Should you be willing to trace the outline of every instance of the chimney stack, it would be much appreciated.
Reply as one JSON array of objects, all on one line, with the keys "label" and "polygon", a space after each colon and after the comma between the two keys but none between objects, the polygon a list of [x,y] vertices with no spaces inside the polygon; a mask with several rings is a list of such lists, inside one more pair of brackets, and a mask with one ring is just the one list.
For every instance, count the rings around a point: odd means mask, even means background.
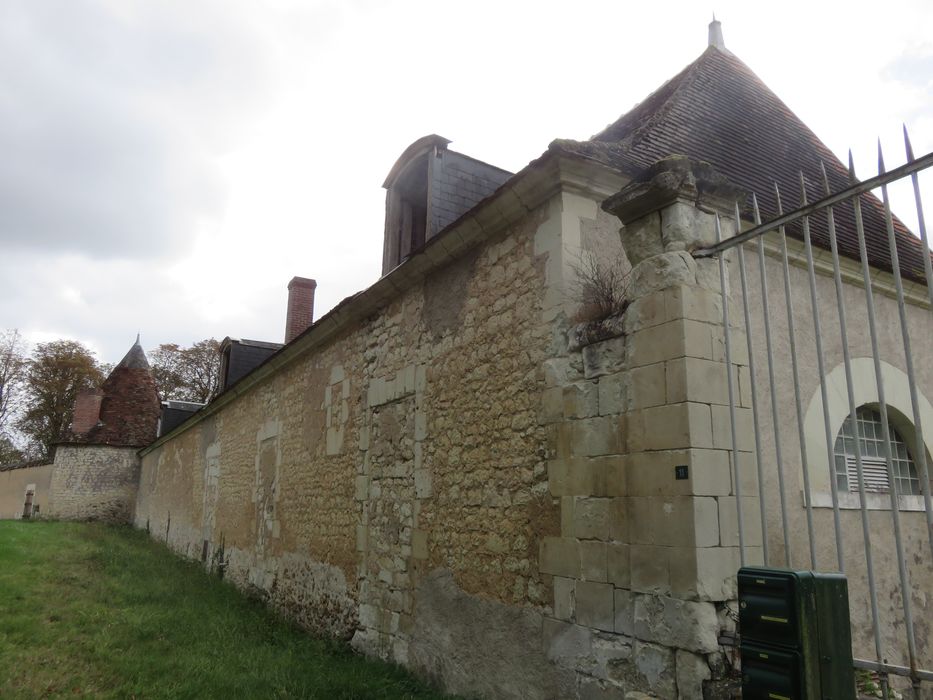
[{"label": "chimney stack", "polygon": [[71,431],[74,435],[83,435],[89,432],[98,423],[104,392],[100,389],[92,389],[81,392],[77,397],[75,401]]},{"label": "chimney stack", "polygon": [[286,324],[285,343],[289,343],[312,324],[313,318],[314,297],[316,285],[316,280],[296,276],[288,283],[288,300]]}]

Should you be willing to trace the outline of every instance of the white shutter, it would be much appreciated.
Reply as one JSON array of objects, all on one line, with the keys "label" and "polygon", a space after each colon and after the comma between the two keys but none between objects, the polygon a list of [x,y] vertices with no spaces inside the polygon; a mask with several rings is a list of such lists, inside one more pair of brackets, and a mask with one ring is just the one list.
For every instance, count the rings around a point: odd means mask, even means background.
[{"label": "white shutter", "polygon": [[[864,482],[866,492],[888,492],[890,488],[886,459],[882,457],[870,457],[862,456],[862,463]],[[853,455],[846,455],[846,462],[849,490],[853,492],[858,492],[858,477],[856,459]]]}]

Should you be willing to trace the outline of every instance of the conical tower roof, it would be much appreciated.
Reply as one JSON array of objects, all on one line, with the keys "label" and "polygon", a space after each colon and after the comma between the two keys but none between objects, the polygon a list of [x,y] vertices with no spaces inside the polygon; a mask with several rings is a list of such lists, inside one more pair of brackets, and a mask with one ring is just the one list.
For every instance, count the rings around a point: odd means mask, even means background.
[{"label": "conical tower roof", "polygon": [[[712,44],[693,62],[631,110],[587,141],[558,140],[551,143],[550,149],[603,163],[638,178],[654,162],[675,154],[710,163],[734,184],[757,195],[764,221],[778,215],[774,184],[779,186],[785,213],[798,207],[801,201],[799,173],[803,171],[810,203],[825,196],[819,165],[824,163],[832,192],[840,191],[849,185],[848,170],[825,145],[735,54]],[[882,203],[868,193],[862,197],[869,263],[884,270],[891,270]],[[923,282],[923,246],[899,220],[894,221],[902,273],[909,278]],[[834,209],[840,253],[857,260],[859,253],[852,205],[840,205]],[[814,245],[830,248],[824,214],[810,219]],[[788,234],[800,237],[799,227],[789,227]]]},{"label": "conical tower roof", "polygon": [[138,336],[136,341],[120,362],[113,369],[101,387],[102,397],[98,424],[85,434],[73,436],[70,441],[88,444],[142,447],[155,440],[161,407],[156,384]]}]

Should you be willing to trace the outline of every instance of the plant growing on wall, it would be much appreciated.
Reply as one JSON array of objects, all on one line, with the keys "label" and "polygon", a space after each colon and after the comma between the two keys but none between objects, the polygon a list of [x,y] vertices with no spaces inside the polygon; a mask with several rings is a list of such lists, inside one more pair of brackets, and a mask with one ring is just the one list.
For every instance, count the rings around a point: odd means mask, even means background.
[{"label": "plant growing on wall", "polygon": [[631,276],[631,267],[623,251],[619,250],[612,253],[602,253],[587,249],[583,249],[576,260],[571,265],[574,277],[569,289],[571,299],[580,305],[575,320],[579,322],[596,321],[623,314],[630,302],[629,291]]}]

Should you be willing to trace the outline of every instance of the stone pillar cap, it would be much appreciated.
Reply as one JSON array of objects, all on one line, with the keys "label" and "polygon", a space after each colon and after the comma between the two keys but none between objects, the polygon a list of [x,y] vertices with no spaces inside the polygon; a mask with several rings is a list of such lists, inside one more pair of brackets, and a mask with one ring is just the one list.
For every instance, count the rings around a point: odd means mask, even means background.
[{"label": "stone pillar cap", "polygon": [[658,161],[648,168],[641,179],[631,183],[616,194],[606,199],[602,204],[602,208],[625,223],[639,219],[676,201],[694,202],[699,207],[731,214],[737,201],[741,210],[749,196],[746,191],[733,184],[709,163],[678,155],[672,155]]}]

